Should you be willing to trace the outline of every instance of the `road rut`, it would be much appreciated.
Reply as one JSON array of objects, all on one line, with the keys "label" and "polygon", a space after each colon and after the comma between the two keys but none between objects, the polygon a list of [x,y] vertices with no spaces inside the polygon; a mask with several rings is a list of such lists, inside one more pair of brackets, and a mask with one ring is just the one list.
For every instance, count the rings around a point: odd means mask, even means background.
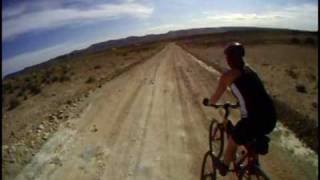
[{"label": "road rut", "polygon": [[[219,111],[202,106],[201,102],[204,97],[209,97],[214,90],[217,84],[218,73],[213,73],[200,66],[193,56],[174,44],[168,44],[165,48],[153,57],[107,83],[87,100],[89,105],[79,118],[70,120],[71,127],[62,127],[55,133],[35,156],[30,164],[29,163],[15,179],[52,179],[85,180],[98,179],[105,180],[130,179],[135,180],[154,179],[165,180],[172,179],[176,180],[183,179],[199,179],[202,157],[208,149],[208,129],[211,117],[221,119]],[[316,179],[316,167],[307,162],[303,166],[299,166],[292,162],[293,155],[289,156],[286,151],[277,143],[280,135],[273,135],[269,154],[261,158],[262,166],[273,179]],[[222,97],[221,102],[228,100],[235,101],[229,92]],[[236,120],[239,116],[239,112],[235,110],[232,114],[232,119]],[[227,177],[228,180],[234,177]]]}]

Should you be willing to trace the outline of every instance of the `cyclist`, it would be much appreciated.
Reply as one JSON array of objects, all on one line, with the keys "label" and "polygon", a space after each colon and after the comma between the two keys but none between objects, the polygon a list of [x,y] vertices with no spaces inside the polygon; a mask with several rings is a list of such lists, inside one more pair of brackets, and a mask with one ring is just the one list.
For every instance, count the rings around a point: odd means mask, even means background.
[{"label": "cyclist", "polygon": [[[247,143],[254,139],[259,141],[259,137],[262,137],[272,131],[276,124],[276,113],[271,99],[265,89],[262,82],[258,76],[244,61],[245,50],[242,44],[238,42],[233,42],[226,46],[224,52],[228,66],[229,65],[230,69],[223,73],[219,81],[218,87],[210,99],[204,99],[203,103],[206,105],[215,104],[226,90],[228,86],[231,88],[231,92],[237,99],[240,105],[241,119],[232,129],[231,135],[228,140],[227,148],[222,162],[218,160],[215,161],[215,165],[219,171],[219,172],[223,177],[227,174],[230,162],[234,159],[235,153],[238,145],[242,145]],[[232,126],[229,122],[228,127]]]}]

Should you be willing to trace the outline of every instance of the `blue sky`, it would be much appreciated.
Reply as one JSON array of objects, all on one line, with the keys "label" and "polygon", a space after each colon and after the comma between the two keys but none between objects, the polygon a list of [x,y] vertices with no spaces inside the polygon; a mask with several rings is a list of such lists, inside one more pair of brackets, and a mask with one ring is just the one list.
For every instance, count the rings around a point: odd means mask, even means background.
[{"label": "blue sky", "polygon": [[123,0],[35,0],[3,0],[2,5],[2,76],[42,62],[77,49],[87,48],[91,44],[108,40],[122,38],[133,35],[138,36],[149,34],[164,33],[171,30],[205,27],[238,26],[252,26],[286,28],[304,30],[318,30],[318,1],[313,0],[235,0]]}]

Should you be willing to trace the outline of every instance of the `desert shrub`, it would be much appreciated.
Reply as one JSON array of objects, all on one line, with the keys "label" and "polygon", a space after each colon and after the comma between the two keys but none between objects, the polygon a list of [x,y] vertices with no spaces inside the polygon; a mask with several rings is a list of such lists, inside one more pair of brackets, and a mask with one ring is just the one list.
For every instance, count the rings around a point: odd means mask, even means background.
[{"label": "desert shrub", "polygon": [[101,67],[101,65],[98,65],[94,66],[94,69],[100,69]]},{"label": "desert shrub", "polygon": [[27,87],[32,94],[35,95],[40,93],[41,91],[40,83],[38,83],[34,81],[32,83],[31,81],[28,85],[27,83]]},{"label": "desert shrub", "polygon": [[67,74],[69,72],[70,68],[71,67],[67,65],[63,65],[60,67],[62,71],[62,74]]},{"label": "desert shrub", "polygon": [[292,44],[300,44],[301,43],[300,39],[293,37],[295,38],[291,38],[290,41]]},{"label": "desert shrub", "polygon": [[62,75],[59,79],[60,82],[69,81],[71,80],[70,76],[67,74],[63,74],[65,75]]},{"label": "desert shrub", "polygon": [[307,93],[306,88],[304,85],[299,84],[297,85],[296,86],[296,91],[302,93]]},{"label": "desert shrub", "polygon": [[296,72],[292,69],[287,69],[286,72],[291,78],[296,79],[298,78],[298,76],[297,72]]},{"label": "desert shrub", "polygon": [[54,75],[51,77],[51,81],[54,82],[58,81],[59,77],[58,79],[58,76]]},{"label": "desert shrub", "polygon": [[31,81],[31,77],[27,76],[29,77],[25,77],[24,80],[26,82],[30,82]]},{"label": "desert shrub", "polygon": [[44,76],[49,77],[52,75],[53,71],[52,67],[51,69],[46,69],[44,72]]},{"label": "desert shrub", "polygon": [[314,38],[309,37],[305,39],[304,43],[310,45],[315,45],[316,43],[314,39]]},{"label": "desert shrub", "polygon": [[33,80],[34,81],[38,81],[39,75],[37,73],[33,73],[30,81]]},{"label": "desert shrub", "polygon": [[207,47],[210,47],[215,45],[215,43],[213,42],[206,42],[203,44]]},{"label": "desert shrub", "polygon": [[307,76],[307,78],[311,81],[316,81],[317,77],[313,74],[312,73],[308,73]]},{"label": "desert shrub", "polygon": [[40,93],[41,91],[41,90],[40,86],[36,85],[37,86],[32,86],[32,88],[30,90],[31,93],[35,95]]},{"label": "desert shrub", "polygon": [[11,84],[13,83],[4,83],[2,87],[3,92],[6,93],[13,93],[14,89],[13,85]]},{"label": "desert shrub", "polygon": [[24,88],[23,88],[18,92],[17,96],[19,97],[24,96],[26,92]]},{"label": "desert shrub", "polygon": [[314,109],[318,108],[318,103],[316,102],[312,102],[311,104],[313,108],[316,108]]},{"label": "desert shrub", "polygon": [[87,79],[86,83],[92,83],[96,81],[95,77],[91,76]]},{"label": "desert shrub", "polygon": [[9,102],[9,110],[11,110],[15,108],[21,104],[20,100],[17,98],[16,97],[12,98]]}]

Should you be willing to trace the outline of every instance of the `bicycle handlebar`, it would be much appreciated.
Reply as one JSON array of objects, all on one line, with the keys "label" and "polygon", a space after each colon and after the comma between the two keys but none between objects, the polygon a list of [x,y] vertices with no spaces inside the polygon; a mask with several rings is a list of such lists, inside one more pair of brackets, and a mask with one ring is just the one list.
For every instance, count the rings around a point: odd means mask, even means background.
[{"label": "bicycle handlebar", "polygon": [[239,103],[233,104],[232,104],[228,102],[224,103],[226,104],[220,104],[208,105],[211,106],[215,108],[222,108],[227,109],[225,108],[230,108],[234,109],[239,107]]},{"label": "bicycle handlebar", "polygon": [[227,102],[223,104],[209,104],[209,100],[208,98],[204,98],[203,103],[204,106],[210,106],[216,108],[224,108],[225,110],[225,118],[227,118],[229,114],[229,108],[230,108],[234,109],[239,107],[240,105],[238,101],[236,104],[232,104],[228,102]]}]

